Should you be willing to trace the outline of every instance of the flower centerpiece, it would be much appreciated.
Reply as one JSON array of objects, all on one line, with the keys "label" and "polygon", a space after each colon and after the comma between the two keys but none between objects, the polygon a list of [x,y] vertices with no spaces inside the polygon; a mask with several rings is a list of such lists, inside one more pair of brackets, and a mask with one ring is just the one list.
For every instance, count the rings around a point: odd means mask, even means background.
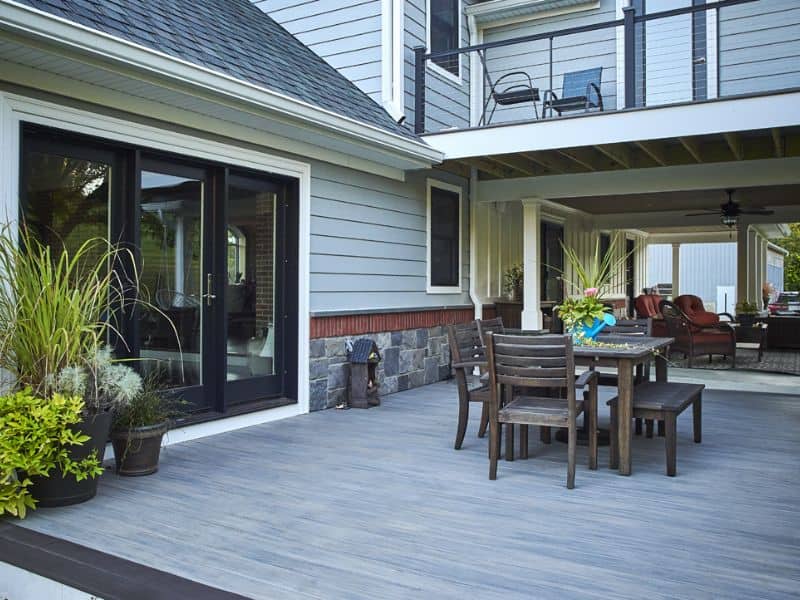
[{"label": "flower centerpiece", "polygon": [[584,344],[591,341],[606,325],[614,325],[616,321],[609,308],[602,301],[613,276],[618,272],[628,258],[628,254],[616,251],[620,244],[616,235],[611,241],[605,254],[601,256],[599,238],[596,244],[594,252],[587,260],[583,260],[575,249],[561,243],[566,261],[574,276],[574,281],[566,277],[563,279],[570,281],[575,293],[569,296],[556,308],[567,332],[571,333],[576,344]]}]

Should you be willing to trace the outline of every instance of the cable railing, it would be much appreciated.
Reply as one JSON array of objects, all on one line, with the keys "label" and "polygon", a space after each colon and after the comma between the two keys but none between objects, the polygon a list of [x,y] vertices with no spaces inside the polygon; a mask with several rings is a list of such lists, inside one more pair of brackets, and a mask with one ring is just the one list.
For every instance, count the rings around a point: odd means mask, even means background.
[{"label": "cable railing", "polygon": [[[800,10],[768,11],[769,4],[761,0],[719,0],[715,2],[682,1],[686,5],[651,13],[637,13],[638,1],[623,9],[623,18],[549,31],[532,24],[532,34],[505,39],[487,29],[484,43],[431,53],[423,47],[415,47],[415,77],[414,130],[419,134],[454,129],[514,123],[571,115],[694,102],[729,96],[755,94],[800,87],[800,49],[796,40],[781,40],[787,19],[800,22]],[[672,7],[677,2],[660,3]],[[659,3],[648,2],[649,9]]]}]

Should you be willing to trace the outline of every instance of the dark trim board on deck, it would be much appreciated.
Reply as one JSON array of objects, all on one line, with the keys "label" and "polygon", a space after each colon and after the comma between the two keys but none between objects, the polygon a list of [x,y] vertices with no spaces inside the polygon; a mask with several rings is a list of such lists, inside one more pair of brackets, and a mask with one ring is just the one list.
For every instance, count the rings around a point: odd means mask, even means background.
[{"label": "dark trim board on deck", "polygon": [[207,586],[200,583],[42,533],[14,525],[9,522],[0,522],[0,561],[106,600],[247,600],[244,596]]},{"label": "dark trim board on deck", "polygon": [[[586,469],[586,448],[579,448],[575,490],[565,489],[566,446],[556,442],[546,446],[530,434],[530,459],[500,462],[497,481],[488,480],[487,440],[476,437],[481,410],[473,410],[461,451],[451,448],[457,422],[457,386],[444,382],[384,397],[382,405],[368,410],[322,411],[165,447],[159,472],[143,479],[104,474],[95,500],[71,507],[33,511],[22,526],[251,598],[394,600],[412,598],[507,600],[539,598],[795,598],[800,577],[800,514],[798,510],[800,396],[706,390],[703,397],[703,443],[693,443],[691,414],[677,418],[677,477],[664,476],[664,439],[634,436],[632,477],[622,477],[606,468],[609,450],[601,447],[597,472]],[[608,427],[605,401],[613,395],[612,388],[602,388],[600,427]]]}]

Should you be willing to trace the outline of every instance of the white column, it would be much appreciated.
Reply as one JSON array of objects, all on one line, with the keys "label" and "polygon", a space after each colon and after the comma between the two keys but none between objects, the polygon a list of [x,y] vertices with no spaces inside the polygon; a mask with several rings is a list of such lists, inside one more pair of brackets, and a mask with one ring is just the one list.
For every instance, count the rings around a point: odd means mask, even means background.
[{"label": "white column", "polygon": [[763,237],[760,242],[760,264],[759,262],[761,276],[759,279],[758,302],[759,309],[762,310],[766,307],[763,306],[763,291],[761,286],[768,281],[767,263],[768,249],[768,241]]},{"label": "white column", "polygon": [[748,265],[747,272],[747,300],[755,303],[760,295],[759,284],[757,279],[758,275],[758,238],[757,233],[753,228],[749,228],[747,236],[747,255],[748,259],[747,264]]},{"label": "white column", "polygon": [[737,235],[737,257],[736,270],[737,274],[736,285],[736,296],[737,302],[747,300],[748,262],[747,244],[748,236],[748,226],[740,223]]},{"label": "white column", "polygon": [[541,329],[543,320],[540,305],[540,227],[541,205],[537,199],[523,199],[522,203],[523,207],[523,247],[524,281],[522,323],[522,329]]},{"label": "white column", "polygon": [[680,295],[680,243],[672,243],[672,301]]}]

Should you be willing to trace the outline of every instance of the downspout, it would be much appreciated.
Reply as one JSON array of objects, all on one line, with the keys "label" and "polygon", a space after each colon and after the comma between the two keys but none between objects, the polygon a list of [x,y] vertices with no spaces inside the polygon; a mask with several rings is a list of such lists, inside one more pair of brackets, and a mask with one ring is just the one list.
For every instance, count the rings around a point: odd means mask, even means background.
[{"label": "downspout", "polygon": [[469,202],[470,204],[469,217],[469,243],[470,247],[469,251],[470,261],[469,295],[474,307],[474,315],[475,319],[482,319],[483,300],[479,298],[476,287],[477,273],[477,251],[476,208],[478,200],[478,173],[477,168],[471,166],[470,171]]}]

